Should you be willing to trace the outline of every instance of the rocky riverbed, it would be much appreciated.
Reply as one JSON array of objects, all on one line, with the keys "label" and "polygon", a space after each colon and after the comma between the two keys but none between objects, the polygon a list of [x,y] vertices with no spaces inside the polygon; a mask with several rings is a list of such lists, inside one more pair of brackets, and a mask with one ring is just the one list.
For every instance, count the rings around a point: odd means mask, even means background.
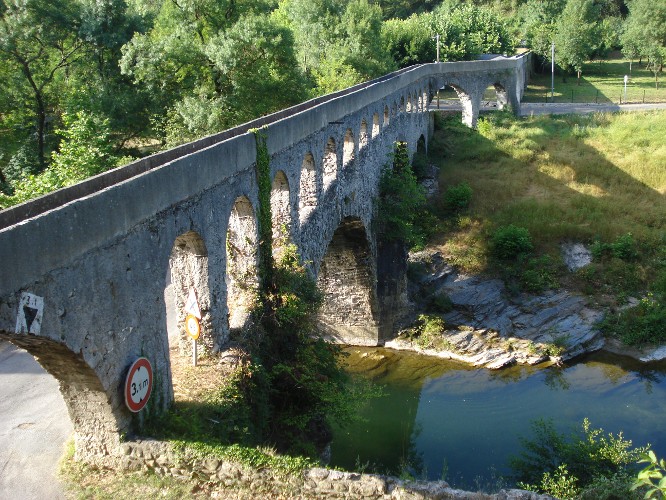
[{"label": "rocky riverbed", "polygon": [[508,294],[501,280],[484,278],[460,273],[447,263],[439,252],[428,250],[410,255],[410,266],[418,271],[410,273],[409,294],[411,305],[405,324],[412,324],[418,317],[417,311],[424,311],[433,303],[446,301],[448,311],[435,314],[443,318],[446,326],[438,342],[421,343],[405,328],[399,338],[386,342],[385,347],[401,350],[411,350],[438,357],[463,361],[476,366],[497,369],[514,364],[536,364],[546,362],[558,363],[580,355],[604,348],[648,362],[666,358],[666,348],[647,350],[628,349],[613,342],[606,342],[596,325],[603,318],[603,311],[591,307],[585,297],[562,290],[550,291],[540,295],[521,294],[516,296]]}]

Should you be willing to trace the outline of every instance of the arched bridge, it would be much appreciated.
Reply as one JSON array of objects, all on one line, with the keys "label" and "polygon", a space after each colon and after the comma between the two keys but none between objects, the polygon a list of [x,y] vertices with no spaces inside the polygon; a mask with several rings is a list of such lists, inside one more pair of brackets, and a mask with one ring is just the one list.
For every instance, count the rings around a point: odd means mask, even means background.
[{"label": "arched bridge", "polygon": [[[248,314],[249,295],[256,284],[258,197],[255,136],[248,129],[265,125],[272,184],[271,197],[275,252],[291,240],[312,270],[327,298],[320,321],[330,334],[345,342],[376,345],[390,328],[391,317],[383,303],[393,304],[400,291],[384,274],[372,222],[379,177],[397,140],[406,142],[412,154],[421,140],[426,146],[432,124],[427,108],[435,92],[448,84],[458,92],[463,106],[463,121],[474,127],[484,89],[493,84],[497,90],[499,104],[518,110],[528,70],[529,55],[480,61],[429,64],[413,67],[280,112],[245,125],[137,162],[0,213],[0,337],[28,350],[58,380],[74,426],[77,457],[92,461],[118,456],[121,436],[151,414],[160,413],[173,401],[169,342],[188,348],[183,326],[187,299],[194,292],[200,310],[203,348],[214,350],[228,341],[230,329],[242,326]],[[133,415],[125,405],[123,389],[129,365],[140,356],[148,357],[154,369],[153,390],[147,409]]]}]

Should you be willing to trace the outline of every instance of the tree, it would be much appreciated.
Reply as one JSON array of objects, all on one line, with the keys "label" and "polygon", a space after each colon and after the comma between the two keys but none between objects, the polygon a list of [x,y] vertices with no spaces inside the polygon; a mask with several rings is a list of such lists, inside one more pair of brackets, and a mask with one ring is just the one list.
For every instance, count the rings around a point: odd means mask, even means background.
[{"label": "tree", "polygon": [[666,4],[662,2],[654,2],[650,0],[632,0],[629,4],[629,13],[622,36],[623,49],[631,53],[635,51],[640,55],[648,58],[650,69],[655,73],[655,81],[658,86],[658,73],[662,70],[666,55]]},{"label": "tree", "polygon": [[566,71],[576,71],[579,85],[583,63],[590,59],[597,46],[597,28],[595,20],[597,15],[593,0],[568,0],[566,5],[557,23],[557,30],[555,41],[560,64]]},{"label": "tree", "polygon": [[206,135],[300,101],[304,96],[302,81],[293,53],[293,38],[287,30],[266,14],[269,9],[268,3],[251,1],[179,0],[164,3],[152,29],[145,33],[136,34],[122,49],[121,67],[123,72],[148,90],[154,97],[163,140],[172,145]]},{"label": "tree", "polygon": [[45,138],[46,134],[47,112],[53,107],[58,95],[59,78],[81,55],[84,45],[78,34],[81,22],[79,3],[65,0],[0,0],[0,53],[4,54],[8,63],[23,77],[18,93],[23,96],[22,102],[29,102],[36,130],[38,164],[42,170],[46,165],[46,149]]},{"label": "tree", "polygon": [[432,38],[432,14],[420,15],[415,14],[406,19],[391,19],[383,23],[382,30],[382,41],[384,46],[398,66],[402,68],[415,64],[425,62],[433,62],[436,57],[436,45]]},{"label": "tree", "polygon": [[286,0],[281,3],[276,15],[293,33],[297,48],[298,60],[305,74],[312,78],[315,84],[314,94],[331,92],[384,74],[394,69],[395,65],[386,47],[381,41],[382,17],[381,9],[365,0],[353,0],[346,2],[339,0]]}]

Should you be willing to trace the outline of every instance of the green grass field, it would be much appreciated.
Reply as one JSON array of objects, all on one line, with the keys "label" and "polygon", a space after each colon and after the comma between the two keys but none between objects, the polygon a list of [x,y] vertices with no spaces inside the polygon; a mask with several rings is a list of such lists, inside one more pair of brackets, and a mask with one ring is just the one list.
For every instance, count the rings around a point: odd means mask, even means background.
[{"label": "green grass field", "polygon": [[[666,102],[666,82],[659,81],[659,88],[656,88],[654,74],[645,68],[645,64],[639,65],[637,61],[633,61],[630,73],[629,66],[629,61],[625,59],[613,59],[605,61],[591,61],[584,65],[580,83],[574,75],[564,75],[556,69],[554,88],[554,102],[587,102],[610,103],[640,103]],[[546,73],[535,73],[532,77],[523,99],[524,102],[551,102],[551,79],[550,68],[546,68]],[[624,75],[630,76],[627,86],[626,98],[624,92]],[[663,80],[663,75],[659,75],[659,79]]]},{"label": "green grass field", "polygon": [[[511,224],[527,228],[532,236],[535,248],[534,258],[546,256],[559,276],[574,288],[588,289],[593,294],[640,294],[650,287],[661,273],[666,279],[666,135],[666,112],[619,114],[540,116],[519,119],[508,114],[495,112],[481,118],[476,132],[459,124],[459,115],[439,120],[440,126],[430,146],[430,160],[439,164],[441,190],[464,181],[474,189],[471,206],[435,241],[452,263],[469,272],[501,272],[501,265],[492,259],[488,243],[495,228]],[[560,243],[570,241],[612,243],[630,232],[633,236],[638,256],[630,262],[610,260],[583,274],[572,276],[561,267]]]}]

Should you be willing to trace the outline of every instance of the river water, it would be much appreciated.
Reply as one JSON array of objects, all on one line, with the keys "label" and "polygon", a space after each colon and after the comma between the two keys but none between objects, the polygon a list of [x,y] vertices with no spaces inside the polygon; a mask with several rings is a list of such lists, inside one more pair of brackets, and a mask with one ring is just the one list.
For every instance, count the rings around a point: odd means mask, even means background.
[{"label": "river water", "polygon": [[445,479],[456,487],[491,490],[512,483],[501,477],[509,475],[508,458],[521,450],[519,436],[531,437],[531,422],[540,418],[552,419],[558,429],[565,432],[580,428],[585,416],[590,420],[593,428],[602,428],[607,432],[620,432],[636,446],[650,444],[658,455],[666,458],[666,363],[643,365],[630,359],[602,352],[590,355],[564,367],[532,367],[518,366],[498,371],[471,368],[463,364],[383,349],[350,348],[346,362],[348,370],[384,386],[384,395],[367,403],[361,410],[362,421],[334,431],[331,465],[353,470],[365,466],[366,471],[399,475],[405,471],[417,478]]}]

